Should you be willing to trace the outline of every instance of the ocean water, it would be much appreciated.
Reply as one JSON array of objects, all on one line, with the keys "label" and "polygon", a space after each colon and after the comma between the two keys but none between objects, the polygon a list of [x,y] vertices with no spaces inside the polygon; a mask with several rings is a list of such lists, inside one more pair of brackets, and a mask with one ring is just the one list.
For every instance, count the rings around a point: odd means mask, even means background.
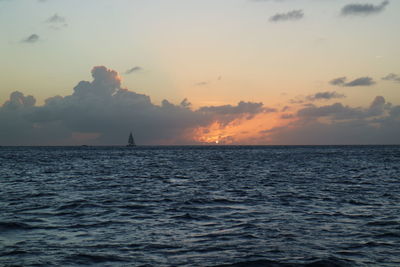
[{"label": "ocean water", "polygon": [[0,147],[0,266],[260,266],[400,266],[400,146],[332,146],[216,147],[138,147],[133,149],[125,147]]}]

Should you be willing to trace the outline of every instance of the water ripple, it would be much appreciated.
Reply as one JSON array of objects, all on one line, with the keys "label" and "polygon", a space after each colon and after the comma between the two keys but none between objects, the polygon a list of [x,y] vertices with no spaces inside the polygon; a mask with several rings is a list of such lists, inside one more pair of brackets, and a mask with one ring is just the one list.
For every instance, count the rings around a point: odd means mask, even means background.
[{"label": "water ripple", "polygon": [[2,266],[192,266],[400,266],[400,227],[399,146],[245,147],[140,147],[134,150],[123,147],[0,147],[0,262]]}]

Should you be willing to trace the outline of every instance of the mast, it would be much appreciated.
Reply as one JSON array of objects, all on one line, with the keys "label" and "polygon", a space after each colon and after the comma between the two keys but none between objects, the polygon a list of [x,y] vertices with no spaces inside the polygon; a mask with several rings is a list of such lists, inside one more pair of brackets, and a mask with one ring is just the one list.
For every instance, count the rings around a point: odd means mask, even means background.
[{"label": "mast", "polygon": [[128,146],[136,146],[132,133],[131,131],[128,139]]}]

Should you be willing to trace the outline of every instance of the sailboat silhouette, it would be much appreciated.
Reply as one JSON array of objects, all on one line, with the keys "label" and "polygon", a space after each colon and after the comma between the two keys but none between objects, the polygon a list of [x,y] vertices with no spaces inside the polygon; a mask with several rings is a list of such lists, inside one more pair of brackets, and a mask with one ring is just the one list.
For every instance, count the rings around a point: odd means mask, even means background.
[{"label": "sailboat silhouette", "polygon": [[130,147],[135,147],[136,145],[133,137],[132,132],[131,132],[128,139],[128,143],[127,146]]}]

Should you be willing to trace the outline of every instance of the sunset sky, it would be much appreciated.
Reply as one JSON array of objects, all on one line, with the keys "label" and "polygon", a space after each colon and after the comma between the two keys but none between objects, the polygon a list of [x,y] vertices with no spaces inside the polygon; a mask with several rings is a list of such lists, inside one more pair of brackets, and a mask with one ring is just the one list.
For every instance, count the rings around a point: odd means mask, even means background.
[{"label": "sunset sky", "polygon": [[400,144],[400,2],[377,0],[70,0],[0,0],[0,49],[1,53],[0,78],[0,145],[78,145],[83,144],[104,145],[125,144],[129,133],[133,131],[138,144]]}]

